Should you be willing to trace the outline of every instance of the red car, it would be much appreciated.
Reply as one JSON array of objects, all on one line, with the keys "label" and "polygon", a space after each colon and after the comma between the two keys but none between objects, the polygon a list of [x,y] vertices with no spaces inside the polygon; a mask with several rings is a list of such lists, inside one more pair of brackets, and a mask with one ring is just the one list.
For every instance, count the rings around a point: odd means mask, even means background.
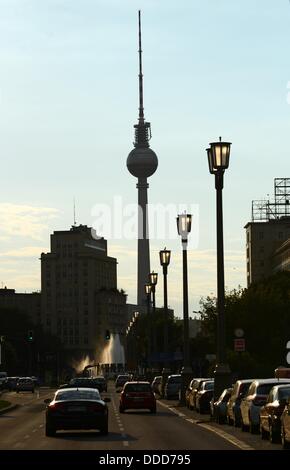
[{"label": "red car", "polygon": [[132,409],[149,409],[151,413],[156,413],[156,400],[150,384],[149,382],[127,382],[124,387],[121,393],[120,397],[119,410],[122,414],[125,410]]}]

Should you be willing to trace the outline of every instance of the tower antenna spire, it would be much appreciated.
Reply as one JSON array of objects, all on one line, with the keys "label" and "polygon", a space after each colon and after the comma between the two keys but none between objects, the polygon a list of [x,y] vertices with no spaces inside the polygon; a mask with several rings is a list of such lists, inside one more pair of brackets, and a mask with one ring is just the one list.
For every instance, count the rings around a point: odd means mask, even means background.
[{"label": "tower antenna spire", "polygon": [[73,210],[74,222],[74,226],[76,226],[76,207],[75,202],[75,198],[74,196],[73,203]]},{"label": "tower antenna spire", "polygon": [[144,123],[144,116],[143,95],[143,83],[142,62],[142,43],[141,22],[141,10],[138,11],[139,29],[139,52],[138,50],[139,56],[139,123]]},{"label": "tower antenna spire", "polygon": [[139,37],[139,48],[138,52],[139,56],[139,113],[138,124],[134,125],[135,131],[135,139],[134,146],[141,148],[149,148],[149,141],[151,138],[151,132],[150,123],[145,121],[144,117],[143,94],[143,83],[142,60],[142,46],[141,23],[141,10],[138,10]]}]

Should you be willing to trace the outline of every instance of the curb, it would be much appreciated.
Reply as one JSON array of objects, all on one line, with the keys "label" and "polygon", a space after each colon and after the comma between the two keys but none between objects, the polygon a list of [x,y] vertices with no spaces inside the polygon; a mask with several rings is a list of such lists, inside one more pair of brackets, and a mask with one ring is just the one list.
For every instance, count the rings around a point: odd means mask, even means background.
[{"label": "curb", "polygon": [[19,407],[19,405],[18,404],[14,404],[0,410],[0,417],[3,413],[4,414],[7,412],[13,411],[15,409]]}]

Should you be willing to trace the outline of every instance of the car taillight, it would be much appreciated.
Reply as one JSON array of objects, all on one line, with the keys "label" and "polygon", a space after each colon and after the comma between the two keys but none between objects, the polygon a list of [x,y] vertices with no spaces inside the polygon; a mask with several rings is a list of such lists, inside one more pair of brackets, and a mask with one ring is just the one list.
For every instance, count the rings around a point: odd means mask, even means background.
[{"label": "car taillight", "polygon": [[54,403],[49,405],[49,410],[54,411],[64,411],[65,409],[65,405],[62,403]]},{"label": "car taillight", "polygon": [[96,404],[93,403],[88,406],[89,411],[96,412],[103,411],[104,409],[105,408],[101,405],[96,403]]}]

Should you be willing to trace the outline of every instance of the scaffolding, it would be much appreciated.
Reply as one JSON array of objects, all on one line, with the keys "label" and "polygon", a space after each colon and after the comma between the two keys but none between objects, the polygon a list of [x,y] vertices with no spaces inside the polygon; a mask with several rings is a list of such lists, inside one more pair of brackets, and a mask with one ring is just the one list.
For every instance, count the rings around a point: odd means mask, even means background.
[{"label": "scaffolding", "polygon": [[252,222],[275,220],[283,218],[288,217],[290,218],[290,178],[274,178],[274,199],[272,202],[270,199],[254,200],[252,202]]}]

